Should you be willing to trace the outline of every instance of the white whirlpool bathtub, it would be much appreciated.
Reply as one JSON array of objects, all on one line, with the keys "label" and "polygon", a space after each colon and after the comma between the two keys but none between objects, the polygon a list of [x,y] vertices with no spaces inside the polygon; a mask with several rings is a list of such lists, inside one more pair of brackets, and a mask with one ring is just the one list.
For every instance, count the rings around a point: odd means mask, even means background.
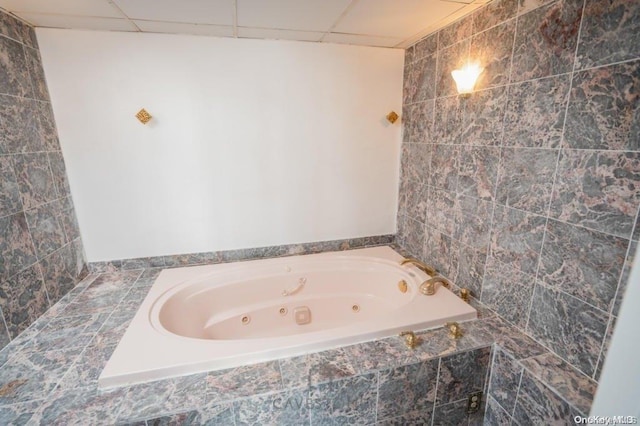
[{"label": "white whirlpool bathtub", "polygon": [[[417,289],[428,276],[413,266],[400,266],[401,256],[388,246],[365,249],[164,270],[158,277],[104,369],[99,379],[99,387],[117,386],[243,365],[313,352],[390,336],[406,330],[412,331],[440,326],[449,321],[462,321],[476,318],[476,310],[441,286],[434,296],[424,296]],[[407,292],[400,291],[402,279],[406,282]]]}]

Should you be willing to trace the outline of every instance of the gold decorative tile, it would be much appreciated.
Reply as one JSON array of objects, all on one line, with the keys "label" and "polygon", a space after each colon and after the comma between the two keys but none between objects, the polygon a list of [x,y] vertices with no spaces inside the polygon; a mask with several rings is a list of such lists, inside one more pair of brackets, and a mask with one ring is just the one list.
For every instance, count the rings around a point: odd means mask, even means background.
[{"label": "gold decorative tile", "polygon": [[136,115],[136,117],[141,123],[146,124],[152,119],[152,117],[143,107]]}]

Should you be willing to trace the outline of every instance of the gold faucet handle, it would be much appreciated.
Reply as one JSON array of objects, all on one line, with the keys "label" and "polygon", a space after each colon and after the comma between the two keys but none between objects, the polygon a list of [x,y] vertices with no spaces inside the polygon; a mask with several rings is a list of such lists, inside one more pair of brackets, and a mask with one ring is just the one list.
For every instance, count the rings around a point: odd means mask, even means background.
[{"label": "gold faucet handle", "polygon": [[405,338],[405,343],[408,348],[413,349],[419,344],[419,340],[415,333],[411,331],[405,331],[400,333],[400,336]]},{"label": "gold faucet handle", "polygon": [[435,276],[437,273],[436,269],[414,258],[405,258],[401,263],[402,267],[403,266],[407,264],[411,264],[415,266],[419,269],[431,276]]},{"label": "gold faucet handle", "polygon": [[463,288],[461,289],[460,290],[460,298],[464,301],[468,303],[469,303],[470,293],[469,289]]},{"label": "gold faucet handle", "polygon": [[457,322],[449,322],[445,324],[445,326],[449,331],[449,336],[454,339],[457,339],[463,336],[464,334],[460,326]]}]

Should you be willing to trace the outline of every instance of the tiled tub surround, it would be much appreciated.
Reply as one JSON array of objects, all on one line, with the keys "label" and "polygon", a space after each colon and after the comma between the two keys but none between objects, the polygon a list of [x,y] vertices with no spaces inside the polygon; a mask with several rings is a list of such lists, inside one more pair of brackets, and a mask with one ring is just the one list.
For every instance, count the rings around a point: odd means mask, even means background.
[{"label": "tiled tub surround", "polygon": [[[496,1],[408,48],[405,61],[404,122],[397,242],[419,259],[431,262],[460,287],[466,287],[503,319],[529,335],[590,378],[597,380],[604,360],[639,237],[640,175],[640,2],[620,0],[521,0]],[[457,97],[450,72],[467,59],[480,60],[485,69],[478,82],[477,91],[468,98]],[[516,421],[526,421],[510,407],[504,407]],[[522,376],[528,390],[528,375]]]},{"label": "tiled tub surround", "polygon": [[0,314],[3,319],[0,323],[0,348],[22,332],[34,321],[76,285],[82,275],[85,264],[83,249],[45,80],[34,29],[0,11]]},{"label": "tiled tub surround", "polygon": [[[517,419],[547,421],[554,418],[567,423],[566,412],[585,412],[593,397],[594,383],[484,307],[478,305],[481,319],[462,324],[465,335],[457,340],[451,339],[444,328],[418,333],[422,343],[413,351],[406,348],[401,338],[394,337],[266,363],[101,391],[97,387],[97,378],[160,270],[148,269],[91,274],[1,352],[0,383],[0,423],[5,424],[167,424],[292,424],[375,424],[480,425],[483,421],[482,412],[468,416],[465,411],[468,393],[486,389],[490,381],[487,416],[513,416]],[[504,362],[513,364],[518,377],[504,376]],[[536,395],[536,405],[529,405],[530,395]],[[493,355],[495,367],[489,367]]]},{"label": "tiled tub surround", "polygon": [[242,249],[174,255],[116,260],[101,262],[91,262],[89,266],[90,272],[100,272],[149,268],[186,266],[221,263],[287,256],[311,254],[332,251],[338,251],[394,244],[396,235],[379,235],[374,236],[315,242]]},{"label": "tiled tub surround", "polygon": [[[413,266],[401,266],[404,257],[387,245],[362,249],[213,265],[165,269],[157,278],[99,378],[100,388],[133,384],[205,371],[217,370],[318,351],[395,335],[403,331],[439,327],[450,321],[463,321],[477,318],[476,310],[446,288],[439,288],[434,295],[427,297],[420,293],[419,287],[429,276]],[[303,306],[310,310],[310,324],[297,325],[296,310]],[[397,288],[400,282],[406,285],[403,293]],[[284,297],[283,290],[292,292]]]}]

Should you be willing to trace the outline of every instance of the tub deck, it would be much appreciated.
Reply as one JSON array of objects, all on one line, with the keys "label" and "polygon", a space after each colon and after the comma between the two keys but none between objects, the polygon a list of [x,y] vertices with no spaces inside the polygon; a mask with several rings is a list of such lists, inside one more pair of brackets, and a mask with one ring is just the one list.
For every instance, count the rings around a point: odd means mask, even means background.
[{"label": "tub deck", "polygon": [[[445,362],[451,357],[483,355],[483,349],[497,343],[517,359],[525,359],[548,351],[477,304],[480,319],[465,324],[465,336],[458,340],[451,340],[443,328],[419,333],[422,343],[413,351],[407,350],[400,337],[392,337],[318,353],[214,372],[203,373],[103,391],[98,389],[98,377],[160,270],[146,269],[95,274],[89,276],[0,352],[0,385],[14,384],[0,395],[0,424],[62,424],[67,425],[160,424],[217,424],[225,426],[248,423],[305,425],[335,421],[348,409],[353,418],[371,419],[370,424],[386,424],[410,421],[407,407],[395,403],[404,399],[408,390],[402,387],[402,396],[390,392],[385,378],[396,376],[401,379],[415,366],[424,366],[433,360]],[[337,397],[336,388],[341,384],[352,386],[358,383],[372,398],[361,400],[354,399],[339,407],[330,403]],[[434,422],[451,420],[451,416],[465,400],[446,402],[436,398],[423,411],[433,413]],[[443,374],[432,377],[440,388],[448,386],[456,377]],[[469,424],[482,424],[482,416],[481,412],[467,417]],[[393,401],[388,410],[376,405],[375,400]],[[311,400],[313,404],[298,406],[298,402]],[[568,390],[574,382],[566,382]],[[467,424],[461,417],[459,424]]]},{"label": "tub deck", "polygon": [[[389,247],[383,246],[355,250],[215,265],[210,265],[164,270],[158,277],[100,376],[99,385],[103,388],[141,383],[149,381],[234,367],[326,350],[395,335],[404,330],[422,330],[441,326],[450,321],[463,321],[476,319],[476,310],[445,288],[441,288],[432,296],[421,295],[417,288],[428,276],[412,266],[399,267],[402,256]],[[308,305],[321,319],[323,309],[326,325],[333,311],[344,310],[343,325],[322,329],[313,328],[314,320],[308,325],[296,325],[298,332],[272,337],[263,337],[269,329],[278,329],[281,322],[294,323],[291,313],[284,317],[277,314],[279,306],[293,308],[297,305]],[[318,284],[311,282],[297,295],[282,297],[280,281],[288,277],[295,282],[299,274],[323,273],[335,266],[339,272],[329,280]],[[227,322],[230,333],[216,339],[206,339],[204,325],[212,311],[217,314],[217,309],[234,313]],[[339,296],[350,296],[356,303],[362,303],[360,312],[351,311],[351,303],[339,307]],[[263,299],[265,304],[261,311],[244,310],[245,299],[255,299],[250,304],[256,308]],[[396,286],[401,277],[409,284],[409,292],[401,293]],[[366,279],[358,276],[364,273],[350,268],[370,269]],[[168,330],[163,327],[163,314],[174,329]],[[370,282],[377,274],[385,274],[386,279]],[[373,300],[382,305],[388,300],[389,306],[374,306]],[[240,320],[245,318],[255,318],[245,325]],[[265,282],[255,280],[256,276],[265,277]],[[227,285],[228,280],[236,280],[237,284]],[[268,286],[267,281],[272,276],[276,277]],[[271,308],[270,317],[263,312]],[[184,331],[185,335],[176,335],[177,331]],[[245,331],[256,327],[258,332]],[[321,298],[334,297],[329,302]]]}]

